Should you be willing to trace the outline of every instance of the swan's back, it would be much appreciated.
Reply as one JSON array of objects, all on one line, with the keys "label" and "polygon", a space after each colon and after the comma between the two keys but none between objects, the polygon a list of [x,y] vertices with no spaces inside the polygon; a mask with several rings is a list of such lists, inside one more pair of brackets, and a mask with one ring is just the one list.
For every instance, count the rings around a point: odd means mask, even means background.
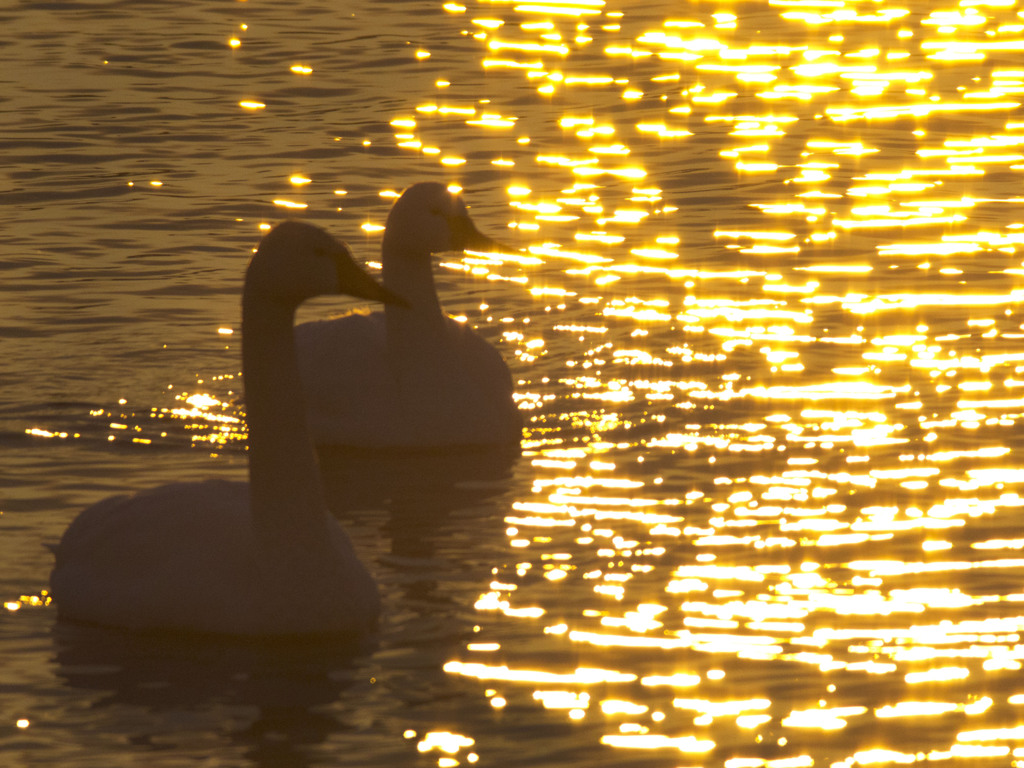
[{"label": "swan's back", "polygon": [[315,442],[322,445],[420,448],[515,444],[521,439],[522,422],[514,402],[511,375],[499,352],[470,327],[447,318],[445,342],[419,351],[426,358],[420,364],[397,366],[387,353],[387,330],[384,312],[367,315],[355,314],[335,320],[305,323],[296,327],[297,356],[306,394],[310,428]]},{"label": "swan's back", "polygon": [[372,625],[379,610],[379,598],[372,578],[355,556],[347,536],[332,518],[329,522],[330,540],[322,551],[269,559],[255,540],[249,506],[249,484],[212,480],[201,482],[172,484],[134,494],[112,497],[84,510],[68,528],[56,550],[56,562],[51,577],[51,589],[62,618],[136,630],[170,629],[215,634],[258,635],[292,635],[366,631]]},{"label": "swan's back", "polygon": [[[130,495],[110,497],[84,510],[69,526],[56,551],[56,561],[51,577],[51,588],[62,618],[136,629],[191,626],[214,632],[231,621],[224,606],[251,615],[253,605],[241,606],[246,599],[235,583],[241,580],[255,581],[257,567],[249,558],[253,543],[236,539],[246,533],[248,514],[248,488],[245,484],[211,481],[203,483],[178,483]],[[168,585],[160,591],[152,589],[153,584]]]}]

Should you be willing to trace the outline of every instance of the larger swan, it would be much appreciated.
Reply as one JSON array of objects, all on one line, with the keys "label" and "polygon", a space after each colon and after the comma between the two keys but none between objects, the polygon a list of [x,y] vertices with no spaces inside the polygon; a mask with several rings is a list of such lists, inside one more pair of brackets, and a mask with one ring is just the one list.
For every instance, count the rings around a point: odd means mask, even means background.
[{"label": "larger swan", "polygon": [[377,587],[325,503],[317,461],[305,421],[302,388],[296,365],[293,326],[296,307],[316,294],[341,293],[383,301],[396,299],[355,265],[347,248],[323,231],[309,224],[285,221],[264,237],[247,269],[242,300],[243,366],[249,436],[249,482],[208,481],[170,484],[132,495],[111,497],[84,510],[66,530],[56,550],[50,588],[61,618],[135,630],[167,630],[253,636],[359,633],[372,628],[380,609]]},{"label": "larger swan", "polygon": [[468,249],[495,250],[498,244],[478,231],[470,218],[462,198],[437,182],[411,185],[394,204],[387,218],[382,247],[383,285],[408,301],[408,306],[386,305],[383,312],[301,324],[296,327],[299,367],[308,399],[309,419],[315,442],[320,445],[422,448],[519,443],[523,423],[514,402],[511,375],[499,352],[465,324],[456,322],[444,313],[437,295],[432,270],[432,254]]}]

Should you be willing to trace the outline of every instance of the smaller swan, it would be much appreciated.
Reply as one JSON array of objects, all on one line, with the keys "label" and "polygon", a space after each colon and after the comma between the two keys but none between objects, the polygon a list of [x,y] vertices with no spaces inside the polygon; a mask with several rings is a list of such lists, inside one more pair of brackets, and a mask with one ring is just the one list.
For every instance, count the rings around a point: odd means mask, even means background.
[{"label": "smaller swan", "polygon": [[309,421],[316,444],[387,448],[424,448],[519,444],[523,422],[514,401],[511,375],[500,354],[481,335],[444,314],[437,295],[432,268],[432,254],[469,249],[497,250],[500,246],[477,230],[461,197],[437,182],[415,183],[398,198],[388,215],[382,245],[383,285],[407,301],[408,306],[386,305],[384,311],[300,324],[296,328],[299,366],[309,407]]},{"label": "smaller swan", "polygon": [[50,587],[60,618],[134,630],[164,630],[254,636],[358,633],[372,629],[380,609],[376,584],[356,555],[348,537],[328,511],[313,446],[309,436],[295,356],[293,325],[295,310],[304,300],[320,294],[341,293],[380,301],[402,301],[378,285],[355,264],[348,249],[325,232],[309,224],[290,221],[279,224],[264,237],[247,269],[242,299],[243,367],[249,434],[249,482],[206,481],[166,485],[132,495],[111,497],[84,510],[69,526],[56,549]]}]

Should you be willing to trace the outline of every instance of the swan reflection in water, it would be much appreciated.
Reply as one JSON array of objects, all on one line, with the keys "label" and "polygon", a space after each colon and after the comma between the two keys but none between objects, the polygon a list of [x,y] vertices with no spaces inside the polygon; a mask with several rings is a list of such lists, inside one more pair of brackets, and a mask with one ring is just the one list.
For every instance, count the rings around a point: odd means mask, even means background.
[{"label": "swan reflection in water", "polygon": [[[216,637],[177,633],[148,633],[143,636],[115,629],[58,621],[52,634],[56,648],[56,674],[69,689],[94,692],[91,707],[96,717],[123,720],[125,711],[143,710],[164,723],[184,718],[193,723],[207,712],[220,738],[241,748],[254,766],[302,766],[313,763],[309,749],[358,726],[358,707],[353,703],[367,698],[374,683],[361,659],[376,646],[374,637],[262,638],[256,643],[228,636]],[[167,735],[155,724],[145,733],[136,734],[131,741],[137,747],[166,748],[173,729]],[[352,700],[351,708],[337,702]]]}]

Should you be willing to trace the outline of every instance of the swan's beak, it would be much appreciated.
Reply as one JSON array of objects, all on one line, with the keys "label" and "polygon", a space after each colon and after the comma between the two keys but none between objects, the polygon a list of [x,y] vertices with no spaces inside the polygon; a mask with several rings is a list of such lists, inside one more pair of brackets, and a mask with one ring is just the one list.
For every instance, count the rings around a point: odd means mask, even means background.
[{"label": "swan's beak", "polygon": [[452,239],[454,250],[470,250],[488,252],[494,251],[511,253],[512,250],[479,231],[468,215],[455,216],[449,220],[452,234]]},{"label": "swan's beak", "polygon": [[376,301],[408,307],[408,303],[404,298],[380,285],[355,262],[347,248],[342,246],[341,250],[331,253],[334,257],[338,278],[339,293]]}]

